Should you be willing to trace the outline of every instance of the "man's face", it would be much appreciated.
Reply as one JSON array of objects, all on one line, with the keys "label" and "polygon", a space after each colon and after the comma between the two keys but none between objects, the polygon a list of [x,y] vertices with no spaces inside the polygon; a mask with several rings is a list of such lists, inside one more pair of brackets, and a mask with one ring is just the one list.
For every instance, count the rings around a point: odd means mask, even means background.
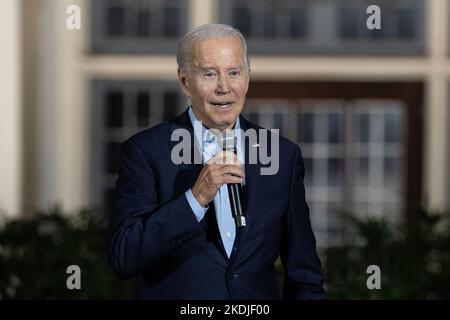
[{"label": "man's face", "polygon": [[245,65],[243,47],[238,37],[228,37],[230,38],[215,39],[202,41],[195,45],[191,57],[190,65],[191,71],[189,75],[185,74],[183,70],[178,70],[179,79],[184,94],[190,98],[195,116],[207,127],[222,130],[233,127],[237,119],[243,108],[249,83],[249,75]]}]

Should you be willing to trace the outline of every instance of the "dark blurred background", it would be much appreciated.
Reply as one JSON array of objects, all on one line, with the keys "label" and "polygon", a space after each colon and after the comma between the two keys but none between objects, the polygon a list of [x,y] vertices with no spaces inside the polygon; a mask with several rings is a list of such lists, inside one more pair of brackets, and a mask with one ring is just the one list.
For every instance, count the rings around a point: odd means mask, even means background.
[{"label": "dark blurred background", "polygon": [[[275,128],[302,147],[306,170],[306,192],[330,298],[436,299],[450,297],[449,232],[450,183],[448,165],[450,159],[449,98],[450,61],[448,44],[450,7],[446,0],[258,0],[93,0],[2,0],[0,7],[0,35],[5,49],[0,53],[2,72],[0,83],[2,154],[0,158],[0,177],[4,184],[0,192],[0,298],[132,298],[132,282],[122,282],[113,275],[106,262],[107,227],[109,206],[118,169],[120,143],[136,132],[172,118],[189,105],[178,89],[175,55],[177,44],[185,32],[198,25],[211,22],[228,23],[240,29],[248,40],[251,68],[251,82],[244,114],[249,120],[267,128]],[[74,263],[82,269],[82,290],[68,290],[66,268]],[[368,290],[366,267],[377,264],[381,270],[381,290]],[[69,30],[66,26],[68,5],[77,5],[81,10],[81,30]],[[368,5],[378,5],[381,10],[381,29],[369,30],[366,25]]]}]

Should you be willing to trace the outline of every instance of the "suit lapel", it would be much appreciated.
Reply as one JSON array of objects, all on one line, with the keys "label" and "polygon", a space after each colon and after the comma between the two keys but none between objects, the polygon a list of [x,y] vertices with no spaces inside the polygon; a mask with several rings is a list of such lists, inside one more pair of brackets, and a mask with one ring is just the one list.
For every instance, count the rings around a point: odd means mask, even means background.
[{"label": "suit lapel", "polygon": [[[245,182],[244,193],[243,198],[244,208],[246,215],[246,229],[251,227],[254,216],[255,197],[257,193],[258,187],[258,183],[261,167],[258,154],[256,163],[250,163],[249,159],[250,153],[258,151],[257,146],[251,145],[251,141],[249,139],[245,139],[243,146],[245,151]],[[257,136],[257,145],[259,142],[258,127],[253,126],[242,117],[241,118],[241,126],[244,131],[251,129],[256,130]]]},{"label": "suit lapel", "polygon": [[[258,178],[260,174],[261,165],[258,156],[255,164],[251,164],[249,160],[250,152],[255,152],[256,146],[252,145],[250,139],[245,139],[243,145],[245,157],[245,185],[243,189],[243,209],[245,213],[246,227],[237,231],[234,248],[235,246],[236,250],[233,250],[230,259],[230,265],[233,263],[240,249],[245,243],[247,235],[250,229],[254,228],[255,219],[257,214],[255,209],[256,201],[256,197],[258,190]],[[241,128],[244,132],[249,129],[254,129],[258,134],[258,128],[252,125],[241,116],[240,118]],[[257,133],[257,143],[259,143],[259,136]]]},{"label": "suit lapel", "polygon": [[[179,130],[186,130],[189,132],[189,136],[190,142],[189,140],[190,152],[190,159],[189,163],[181,163],[179,166],[180,169],[192,169],[193,166],[197,165],[201,165],[201,156],[197,140],[196,140],[193,127],[189,117],[188,111],[187,110],[179,116],[174,120],[170,129],[169,136],[172,137],[174,133],[174,131]],[[173,142],[171,138],[169,140],[169,145],[170,151],[179,143],[182,141],[178,140],[174,140]]]}]

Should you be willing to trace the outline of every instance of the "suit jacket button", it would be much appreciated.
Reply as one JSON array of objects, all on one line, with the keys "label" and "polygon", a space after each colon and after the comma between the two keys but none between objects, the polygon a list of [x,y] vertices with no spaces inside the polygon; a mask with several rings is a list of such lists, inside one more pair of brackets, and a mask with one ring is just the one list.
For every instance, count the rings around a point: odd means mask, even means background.
[{"label": "suit jacket button", "polygon": [[238,278],[238,274],[229,274],[228,276],[229,280],[234,280]]}]

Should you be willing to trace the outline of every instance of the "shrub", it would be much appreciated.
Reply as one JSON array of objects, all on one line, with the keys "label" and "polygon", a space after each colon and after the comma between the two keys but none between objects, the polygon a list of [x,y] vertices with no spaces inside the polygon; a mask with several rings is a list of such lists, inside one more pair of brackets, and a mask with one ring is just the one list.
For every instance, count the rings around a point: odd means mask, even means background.
[{"label": "shrub", "polygon": [[[0,229],[0,298],[13,299],[113,299],[132,298],[132,284],[118,279],[112,272],[107,262],[107,250],[108,228],[107,219],[99,212],[84,210],[75,215],[65,214],[57,206],[48,212],[39,212],[31,218],[6,221]],[[66,285],[67,278],[71,275],[66,273],[68,265],[78,265],[81,270],[81,290],[69,290]]]},{"label": "shrub", "polygon": [[[335,299],[450,299],[450,234],[448,213],[440,212],[429,212],[420,208],[415,214],[415,226],[395,228],[383,220],[350,218],[348,223],[356,229],[356,234],[348,238],[342,246],[325,249],[325,280],[328,298]],[[381,270],[381,290],[369,290],[366,285],[366,280],[371,275],[366,273],[366,268],[370,265],[378,265]]]},{"label": "shrub", "polygon": [[[69,215],[57,207],[45,212],[39,212],[31,218],[8,220],[0,226],[0,298],[9,299],[133,299],[133,281],[122,281],[114,275],[107,262],[108,221],[103,213],[93,210],[84,210],[74,215]],[[325,283],[328,299],[450,299],[450,232],[448,214],[429,212],[420,208],[414,216],[416,220],[416,227],[412,229],[397,228],[382,220],[348,218],[347,228],[357,231],[347,237],[342,245],[326,248],[321,254],[325,272]],[[367,275],[366,268],[370,265],[378,265],[381,270],[381,290],[369,290],[366,285]],[[69,265],[78,265],[81,270],[81,290],[67,290],[66,282],[69,275],[66,271]],[[280,286],[284,276],[279,259],[275,265]]]}]

